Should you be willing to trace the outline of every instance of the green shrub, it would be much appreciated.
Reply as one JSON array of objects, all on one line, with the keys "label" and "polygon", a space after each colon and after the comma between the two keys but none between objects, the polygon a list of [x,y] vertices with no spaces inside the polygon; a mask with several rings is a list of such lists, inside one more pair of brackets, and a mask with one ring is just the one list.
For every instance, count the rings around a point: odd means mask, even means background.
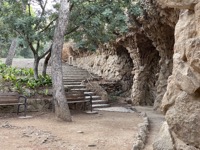
[{"label": "green shrub", "polygon": [[21,93],[23,93],[23,92],[26,88],[35,90],[40,87],[48,87],[52,85],[51,77],[48,75],[45,76],[39,75],[39,79],[34,79],[34,72],[32,68],[29,69],[25,68],[19,68],[7,66],[1,62],[0,63],[0,74],[3,80],[7,82],[10,82],[12,86],[14,89],[15,90]]}]

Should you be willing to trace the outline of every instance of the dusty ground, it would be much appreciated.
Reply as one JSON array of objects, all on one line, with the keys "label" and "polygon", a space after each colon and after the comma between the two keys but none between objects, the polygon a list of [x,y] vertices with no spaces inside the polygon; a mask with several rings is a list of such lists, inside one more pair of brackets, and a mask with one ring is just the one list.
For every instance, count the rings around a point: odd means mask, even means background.
[{"label": "dusty ground", "polygon": [[31,113],[27,114],[33,117],[28,119],[23,119],[19,118],[16,114],[0,114],[0,149],[5,150],[56,150],[54,149],[63,150],[126,150],[130,150],[134,142],[136,135],[138,131],[138,124],[141,123],[141,117],[136,113],[129,113],[111,112],[101,111],[97,114],[86,114],[82,112],[72,112],[73,122],[63,122],[56,119],[53,113],[47,112],[43,112]]},{"label": "dusty ground", "polygon": [[[60,121],[56,119],[53,113],[49,112],[42,112],[28,113],[28,115],[33,117],[27,119],[23,119],[19,118],[16,114],[4,114],[0,113],[0,150],[67,150],[131,150],[133,144],[135,140],[135,137],[139,129],[138,124],[142,122],[142,118],[136,113],[110,112],[100,110],[98,114],[86,114],[83,112],[72,112],[73,121],[69,123]],[[31,67],[33,61],[30,59],[26,60],[14,59],[13,65],[19,67]]]}]

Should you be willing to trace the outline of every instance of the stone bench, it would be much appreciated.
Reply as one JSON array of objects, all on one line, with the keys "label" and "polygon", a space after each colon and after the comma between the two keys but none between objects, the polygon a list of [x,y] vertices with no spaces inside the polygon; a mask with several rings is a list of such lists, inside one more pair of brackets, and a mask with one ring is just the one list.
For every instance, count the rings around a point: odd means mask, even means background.
[{"label": "stone bench", "polygon": [[17,93],[12,93],[6,92],[8,93],[0,92],[0,106],[6,106],[13,105],[17,105],[17,115],[19,114],[19,110],[21,105],[25,106],[24,107],[24,114],[26,117],[27,102],[27,98],[25,96],[21,95],[20,95]]}]

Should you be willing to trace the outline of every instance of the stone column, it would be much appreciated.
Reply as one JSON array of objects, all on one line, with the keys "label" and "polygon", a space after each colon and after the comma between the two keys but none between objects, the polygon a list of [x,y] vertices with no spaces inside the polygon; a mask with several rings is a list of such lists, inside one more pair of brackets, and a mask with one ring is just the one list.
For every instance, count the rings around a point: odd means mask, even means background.
[{"label": "stone column", "polygon": [[133,79],[133,83],[131,95],[133,105],[153,105],[155,97],[155,93],[156,89],[155,88],[156,76],[158,64],[159,57],[158,52],[152,44],[152,42],[147,38],[145,34],[141,33],[135,33],[134,35],[128,38],[127,37],[125,42],[124,40],[124,44],[129,52],[133,62],[134,66],[133,71],[132,71],[134,76]]}]

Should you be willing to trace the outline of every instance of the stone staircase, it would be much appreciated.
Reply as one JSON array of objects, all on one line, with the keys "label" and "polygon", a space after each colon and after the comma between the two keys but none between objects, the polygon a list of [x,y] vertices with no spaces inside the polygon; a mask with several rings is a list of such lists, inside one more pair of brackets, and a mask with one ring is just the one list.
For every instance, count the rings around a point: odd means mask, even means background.
[{"label": "stone staircase", "polygon": [[90,99],[90,96],[87,95],[91,95],[92,97],[92,101],[93,105],[92,106],[93,108],[97,108],[110,107],[110,105],[107,100],[102,100],[100,96],[97,95],[93,92],[87,89],[83,82],[85,80],[96,79],[100,78],[98,76],[94,75],[92,75],[87,71],[83,69],[81,69],[75,66],[71,66],[67,64],[63,65],[63,78],[64,86],[66,91],[83,91],[86,99]]}]

